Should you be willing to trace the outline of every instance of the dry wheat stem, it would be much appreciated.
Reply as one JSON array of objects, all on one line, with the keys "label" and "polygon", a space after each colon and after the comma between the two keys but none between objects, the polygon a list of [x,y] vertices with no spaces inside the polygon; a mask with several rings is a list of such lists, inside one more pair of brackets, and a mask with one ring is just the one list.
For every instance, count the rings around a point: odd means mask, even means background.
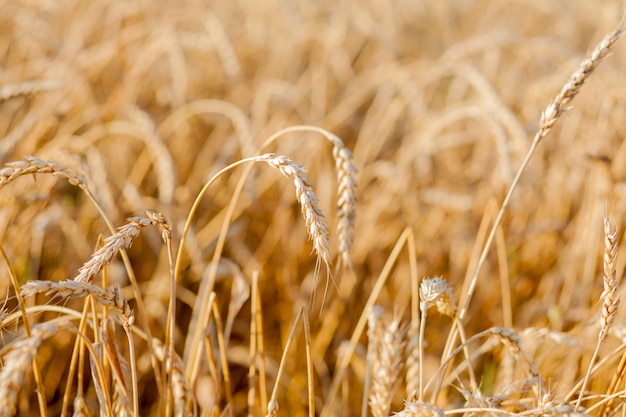
[{"label": "dry wheat stem", "polygon": [[423,380],[421,373],[421,366],[420,359],[421,355],[420,350],[421,347],[420,342],[420,332],[419,327],[411,326],[407,332],[406,358],[405,393],[406,399],[410,401],[421,401],[422,399],[421,395]]},{"label": "dry wheat stem", "polygon": [[[252,281],[251,296],[256,302],[256,307],[254,310],[253,318],[255,321],[258,357],[258,381],[260,396],[261,413],[265,415],[268,411],[264,409],[268,402],[268,397],[266,362],[265,349],[263,313],[259,285],[259,271],[254,271],[252,275]],[[305,322],[305,326],[308,326],[308,322]],[[308,319],[306,315],[303,317]]]},{"label": "dry wheat stem", "polygon": [[89,295],[93,296],[96,301],[105,306],[115,307],[125,325],[132,325],[134,322],[134,314],[127,301],[121,294],[119,287],[116,286],[112,289],[103,289],[97,286],[79,281],[75,281],[69,280],[58,282],[42,280],[36,280],[25,283],[21,288],[21,292],[22,296],[27,297],[40,293],[44,293],[55,297],[67,299],[84,297]]},{"label": "dry wheat stem", "polygon": [[620,28],[605,37],[602,42],[598,45],[587,60],[583,61],[579,69],[570,78],[561,91],[542,114],[540,127],[509,189],[487,239],[471,281],[464,303],[458,314],[460,319],[464,318],[475,288],[479,274],[486,259],[487,254],[495,237],[496,232],[502,221],[503,217],[521,177],[527,166],[540,140],[544,138],[578,92],[584,82],[595,68],[601,59],[605,57],[623,33]]},{"label": "dry wheat stem", "polygon": [[[251,316],[250,325],[250,330],[249,352],[248,354],[249,358],[247,379],[248,381],[248,393],[247,397],[248,415],[250,416],[255,408],[256,394],[256,386],[257,388],[256,377],[257,372],[256,368],[259,361],[258,344],[258,339],[256,336],[259,331],[257,327],[258,323],[256,319],[260,301],[256,296],[257,294],[257,290],[258,280],[253,280],[253,287],[254,295],[251,300],[250,311]],[[263,412],[264,405],[261,405],[261,412]]]},{"label": "dry wheat stem", "polygon": [[268,406],[268,413],[265,417],[276,417],[278,410],[278,405],[277,396],[278,390],[284,371],[287,354],[292,343],[295,337],[295,332],[298,324],[301,320],[305,311],[304,307],[299,309],[299,310],[293,322],[285,345],[283,349],[281,358],[276,376],[276,378]]},{"label": "dry wheat stem", "polygon": [[160,213],[150,210],[146,210],[146,214],[149,219],[160,226],[162,230],[162,238],[166,245],[168,256],[168,261],[170,272],[170,293],[168,311],[166,323],[166,335],[168,360],[164,361],[165,365],[163,369],[165,373],[163,380],[167,382],[166,393],[166,415],[171,415],[171,405],[170,398],[174,389],[174,375],[172,370],[168,368],[174,365],[172,359],[175,353],[174,346],[175,341],[174,338],[176,318],[176,285],[174,271],[174,265],[172,243],[172,228],[169,219]]}]

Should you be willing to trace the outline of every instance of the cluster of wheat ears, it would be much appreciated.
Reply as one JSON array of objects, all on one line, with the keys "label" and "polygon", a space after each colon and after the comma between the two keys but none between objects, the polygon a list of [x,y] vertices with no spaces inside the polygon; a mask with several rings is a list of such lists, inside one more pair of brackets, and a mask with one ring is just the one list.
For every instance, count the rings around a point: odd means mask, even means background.
[{"label": "cluster of wheat ears", "polygon": [[[349,1],[329,8],[311,3],[214,4],[214,9],[190,0],[182,9],[161,3],[158,12],[146,2],[75,2],[70,5],[0,1],[0,161],[0,278],[0,416],[313,416],[586,415],[606,417],[626,412],[626,327],[620,318],[620,280],[626,257],[619,257],[619,224],[626,210],[620,179],[626,172],[626,147],[621,144],[624,90],[606,88],[596,99],[586,97],[584,113],[571,111],[590,76],[612,52],[623,34],[621,27],[606,34],[584,59],[562,60],[568,51],[538,54],[548,41],[539,37],[533,45],[502,26],[480,35],[485,1],[458,8],[398,1],[398,8]],[[525,92],[548,103],[535,121],[525,116],[540,108],[521,99],[520,81],[542,74]],[[450,47],[436,59],[417,58],[409,51],[428,51],[447,33]],[[623,73],[606,71],[604,83],[624,87]],[[528,76],[502,67],[515,61],[527,61]],[[519,9],[519,27],[537,32]],[[580,20],[588,41],[591,22]],[[493,5],[504,17],[514,10]],[[590,138],[588,148],[574,137]],[[434,21],[436,38],[425,23]]]}]

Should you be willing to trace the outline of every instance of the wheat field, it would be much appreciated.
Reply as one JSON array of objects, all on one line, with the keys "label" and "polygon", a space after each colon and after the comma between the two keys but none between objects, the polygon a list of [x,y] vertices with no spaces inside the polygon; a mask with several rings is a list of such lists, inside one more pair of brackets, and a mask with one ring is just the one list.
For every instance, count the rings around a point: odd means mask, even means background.
[{"label": "wheat field", "polygon": [[103,416],[318,417],[515,416],[609,416],[626,414],[626,320],[620,306],[626,257],[620,243],[626,218],[626,46],[620,42],[624,4],[618,1],[551,0],[391,1],[67,1],[0,1],[0,401],[0,416]]}]

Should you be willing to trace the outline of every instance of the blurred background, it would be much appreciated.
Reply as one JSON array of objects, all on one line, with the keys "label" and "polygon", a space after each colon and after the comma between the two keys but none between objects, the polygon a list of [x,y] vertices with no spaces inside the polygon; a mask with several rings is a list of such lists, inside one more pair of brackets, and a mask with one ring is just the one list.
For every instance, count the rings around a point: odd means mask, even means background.
[{"label": "blurred background", "polygon": [[[335,271],[323,310],[311,317],[322,399],[340,346],[351,334],[385,262],[405,229],[413,231],[415,248],[401,253],[377,301],[388,313],[410,318],[410,257],[417,260],[419,278],[443,275],[461,299],[465,275],[470,274],[489,227],[537,129],[541,113],[602,37],[620,25],[625,8],[622,1],[296,1],[4,1],[0,2],[0,162],[22,160],[26,154],[57,161],[89,179],[89,187],[116,227],[148,208],[161,212],[173,222],[176,243],[195,197],[209,178],[224,166],[257,153],[264,140],[281,129],[300,124],[319,126],[339,136],[354,155],[359,184],[351,270]],[[573,332],[599,312],[604,213],[621,226],[626,212],[626,149],[624,142],[626,47],[622,42],[590,78],[567,112],[539,147],[521,181],[482,273],[465,324],[470,335],[494,325]],[[247,281],[258,271],[268,361],[277,364],[294,316],[318,288],[311,311],[320,311],[326,276],[315,279],[315,260],[291,182],[265,166],[258,166],[247,182],[229,229],[215,291],[225,316],[234,275]],[[95,250],[99,235],[110,235],[99,214],[81,190],[51,176],[18,178],[0,190],[0,239],[20,279],[68,280]],[[178,352],[182,351],[199,283],[208,269],[224,214],[242,169],[227,174],[209,189],[193,222],[179,292]],[[285,154],[306,166],[330,227],[333,264],[337,265],[336,176],[331,146],[319,133],[285,133],[267,151]],[[129,252],[143,292],[154,336],[162,338],[169,292],[167,257],[157,229],[146,229]],[[230,346],[237,415],[245,413],[249,304],[234,321]],[[302,416],[306,385],[302,358],[293,357],[286,372],[294,380],[284,388],[287,413]],[[427,330],[428,352],[436,362],[449,328],[449,319],[434,316]],[[112,282],[129,285],[123,269],[117,260],[109,267]],[[50,381],[47,397],[54,402],[63,386]],[[1,278],[0,294],[10,298],[9,279]],[[154,384],[144,366],[145,392]],[[155,399],[147,392],[143,401],[147,410]],[[624,269],[624,256],[618,256],[618,277]],[[355,400],[350,415],[360,412],[360,400]]]}]

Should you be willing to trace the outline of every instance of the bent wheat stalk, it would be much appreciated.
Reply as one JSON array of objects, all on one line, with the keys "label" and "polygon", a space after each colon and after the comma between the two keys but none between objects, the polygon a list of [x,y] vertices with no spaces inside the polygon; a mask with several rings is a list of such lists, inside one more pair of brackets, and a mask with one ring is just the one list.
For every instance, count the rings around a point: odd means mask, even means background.
[{"label": "bent wheat stalk", "polygon": [[[181,238],[174,268],[175,283],[179,281],[186,239],[191,227],[191,223],[199,206],[200,202],[210,186],[225,173],[244,163],[253,162],[264,162],[276,169],[294,182],[297,200],[300,204],[302,214],[305,220],[309,239],[313,241],[313,247],[317,256],[318,266],[323,262],[329,272],[330,268],[330,259],[328,243],[328,230],[322,211],[317,204],[318,198],[314,191],[311,183],[306,176],[306,169],[301,165],[285,156],[268,153],[261,155],[243,159],[227,166],[214,175],[204,186],[198,194],[189,212]],[[219,241],[217,247],[208,280],[202,282],[194,308],[190,327],[194,330],[189,332],[185,344],[184,361],[186,365],[185,377],[193,386],[199,368],[201,357],[203,336],[208,323],[210,306],[206,302],[214,284],[218,261],[223,243]],[[230,213],[226,218],[231,218]],[[316,267],[316,275],[318,271]]]}]

